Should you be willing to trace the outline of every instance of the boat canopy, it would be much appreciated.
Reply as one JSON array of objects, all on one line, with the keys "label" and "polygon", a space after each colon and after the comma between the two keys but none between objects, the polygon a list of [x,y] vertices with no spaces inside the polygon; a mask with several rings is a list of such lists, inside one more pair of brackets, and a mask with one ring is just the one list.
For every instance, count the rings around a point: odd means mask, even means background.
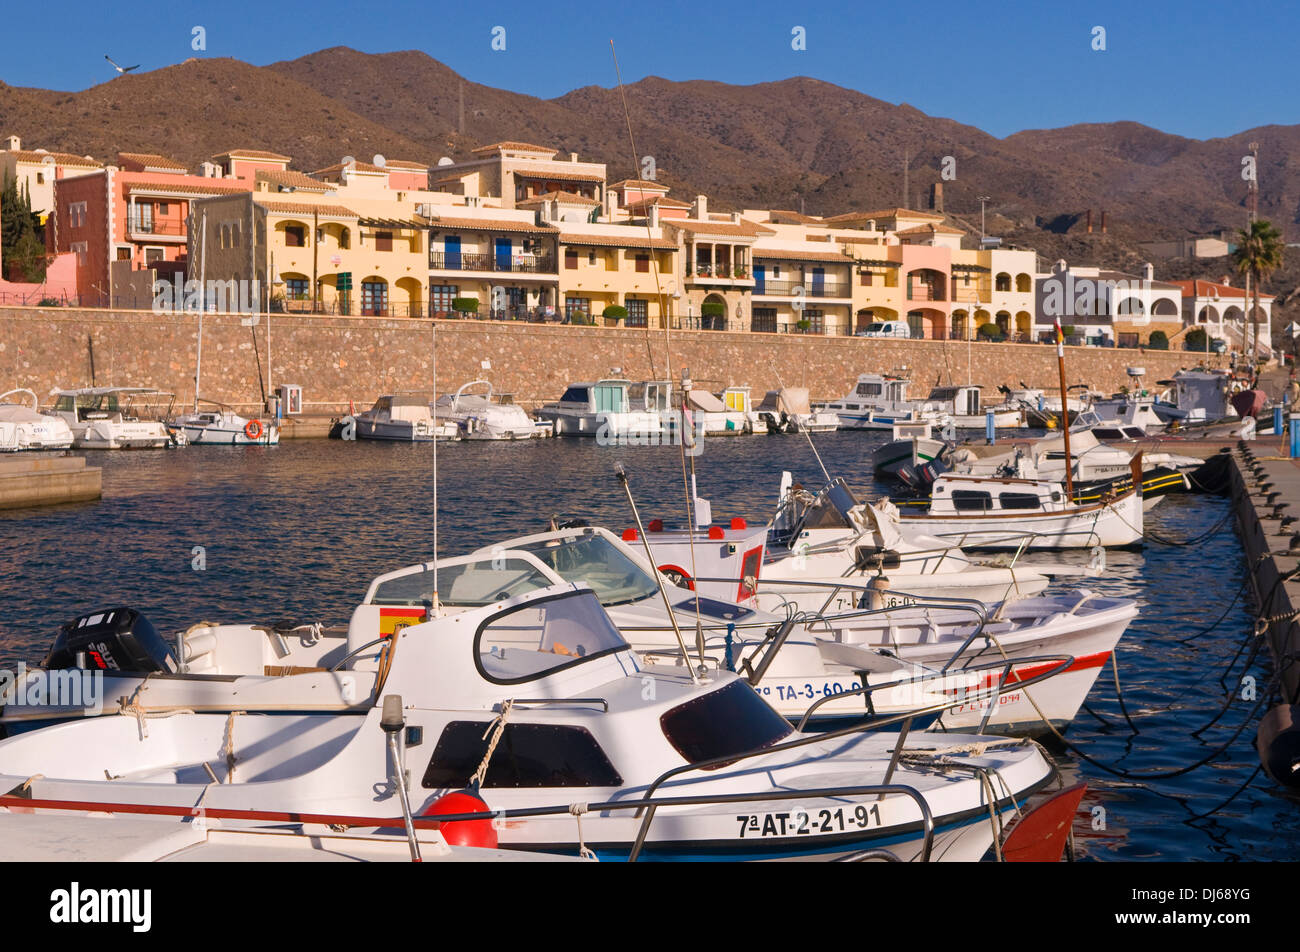
[{"label": "boat canopy", "polygon": [[780,412],[793,415],[806,415],[812,412],[811,408],[809,390],[805,388],[784,388],[777,390],[767,391],[759,409]]},{"label": "boat canopy", "polygon": [[702,412],[725,412],[728,408],[722,401],[708,391],[694,388],[687,393],[687,408]]}]

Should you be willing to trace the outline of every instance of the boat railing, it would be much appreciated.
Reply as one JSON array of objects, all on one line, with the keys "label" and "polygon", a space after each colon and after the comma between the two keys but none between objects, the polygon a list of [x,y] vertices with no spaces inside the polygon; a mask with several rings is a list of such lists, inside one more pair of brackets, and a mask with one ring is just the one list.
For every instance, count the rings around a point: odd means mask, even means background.
[{"label": "boat railing", "polygon": [[[1073,665],[1076,657],[1066,654],[1024,656],[1011,659],[1002,658],[957,669],[962,675],[974,676],[986,671],[1000,671],[997,683],[965,689],[957,703],[968,704],[995,700],[1008,690],[1019,690],[1049,679]],[[807,708],[794,727],[802,734],[817,710],[828,703],[861,695],[866,706],[865,717],[875,716],[871,704],[871,696],[874,692],[894,689],[903,684],[908,684],[918,691],[923,691],[929,682],[941,682],[953,675],[946,667],[939,671],[928,669],[908,681],[895,681],[872,685],[866,683],[866,671],[856,672],[863,682],[861,687],[830,694],[817,699]],[[1052,665],[1051,669],[1025,678],[1019,677],[1010,684],[1006,683],[1015,667],[1036,667],[1045,664]],[[975,733],[982,735],[985,731],[995,706],[990,702]],[[944,708],[953,706],[954,700],[947,700]]]},{"label": "boat railing", "polygon": [[[663,808],[792,800],[831,800],[858,797],[901,795],[913,800],[921,814],[922,847],[918,858],[927,863],[932,853],[935,824],[930,806],[918,789],[904,784],[876,784],[788,790],[628,799],[494,810],[489,813],[450,813],[412,817],[409,824],[413,829],[438,830],[444,824],[460,822],[502,821],[520,819],[636,810],[642,821],[628,856],[628,862],[637,862],[657,810]],[[37,799],[12,793],[0,795],[0,808],[19,808],[24,811],[108,812],[127,815],[171,816],[181,818],[201,816],[210,819],[243,821],[257,826],[263,824],[304,826],[327,825],[333,829],[388,830],[408,827],[404,817],[376,817],[182,806]],[[380,839],[363,835],[358,839]]]}]

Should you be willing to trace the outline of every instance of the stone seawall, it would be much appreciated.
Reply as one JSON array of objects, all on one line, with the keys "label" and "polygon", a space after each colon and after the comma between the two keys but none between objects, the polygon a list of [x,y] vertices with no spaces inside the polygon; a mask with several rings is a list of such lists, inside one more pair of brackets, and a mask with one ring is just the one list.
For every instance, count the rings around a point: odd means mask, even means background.
[{"label": "stone seawall", "polygon": [[[757,398],[779,384],[808,387],[816,400],[845,395],[859,373],[906,369],[914,381],[910,396],[923,397],[936,382],[965,384],[968,379],[984,388],[986,402],[1000,385],[1024,383],[1054,391],[1058,384],[1054,347],[1038,344],[885,340],[699,331],[671,332],[671,370],[675,379],[687,367],[696,383],[715,391],[728,384],[750,385]],[[193,400],[197,317],[145,311],[0,307],[0,390],[28,386],[45,402],[52,387],[90,386],[92,348],[95,384],[152,387],[176,393],[181,403]],[[437,322],[438,389],[444,392],[484,375],[526,407],[556,399],[570,381],[597,379],[617,368],[633,381],[665,375],[665,335],[655,330],[452,320]],[[307,410],[335,411],[354,401],[360,410],[381,393],[431,390],[432,334],[429,320],[295,315],[274,315],[269,323],[273,383],[301,384]],[[259,374],[267,376],[267,318],[250,329],[237,314],[209,314],[204,318],[201,396],[247,408],[260,402]],[[1143,365],[1150,386],[1203,357],[1186,353],[1067,347],[1067,380],[1109,391],[1126,384],[1125,367]]]}]

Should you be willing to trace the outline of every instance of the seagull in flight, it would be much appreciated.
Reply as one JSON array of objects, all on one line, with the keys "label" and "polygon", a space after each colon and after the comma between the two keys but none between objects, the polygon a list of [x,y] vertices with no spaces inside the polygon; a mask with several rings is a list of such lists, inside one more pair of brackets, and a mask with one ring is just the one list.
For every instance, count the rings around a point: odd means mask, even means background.
[{"label": "seagull in flight", "polygon": [[118,64],[107,55],[105,55],[105,59],[114,67],[119,74],[125,74],[131,71],[139,68],[139,64],[127,67],[123,67]]}]

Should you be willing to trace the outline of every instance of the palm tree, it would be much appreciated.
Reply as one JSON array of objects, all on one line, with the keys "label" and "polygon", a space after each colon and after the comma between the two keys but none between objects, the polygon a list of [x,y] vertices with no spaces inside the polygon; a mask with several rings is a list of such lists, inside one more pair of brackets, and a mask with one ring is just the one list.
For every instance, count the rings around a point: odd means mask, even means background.
[{"label": "palm tree", "polygon": [[1281,235],[1268,220],[1261,219],[1250,222],[1247,228],[1239,230],[1237,234],[1237,246],[1232,255],[1238,272],[1246,276],[1248,284],[1253,278],[1254,284],[1254,304],[1251,310],[1251,326],[1254,332],[1250,351],[1252,368],[1255,363],[1258,346],[1258,321],[1260,284],[1282,265],[1284,243]]}]

